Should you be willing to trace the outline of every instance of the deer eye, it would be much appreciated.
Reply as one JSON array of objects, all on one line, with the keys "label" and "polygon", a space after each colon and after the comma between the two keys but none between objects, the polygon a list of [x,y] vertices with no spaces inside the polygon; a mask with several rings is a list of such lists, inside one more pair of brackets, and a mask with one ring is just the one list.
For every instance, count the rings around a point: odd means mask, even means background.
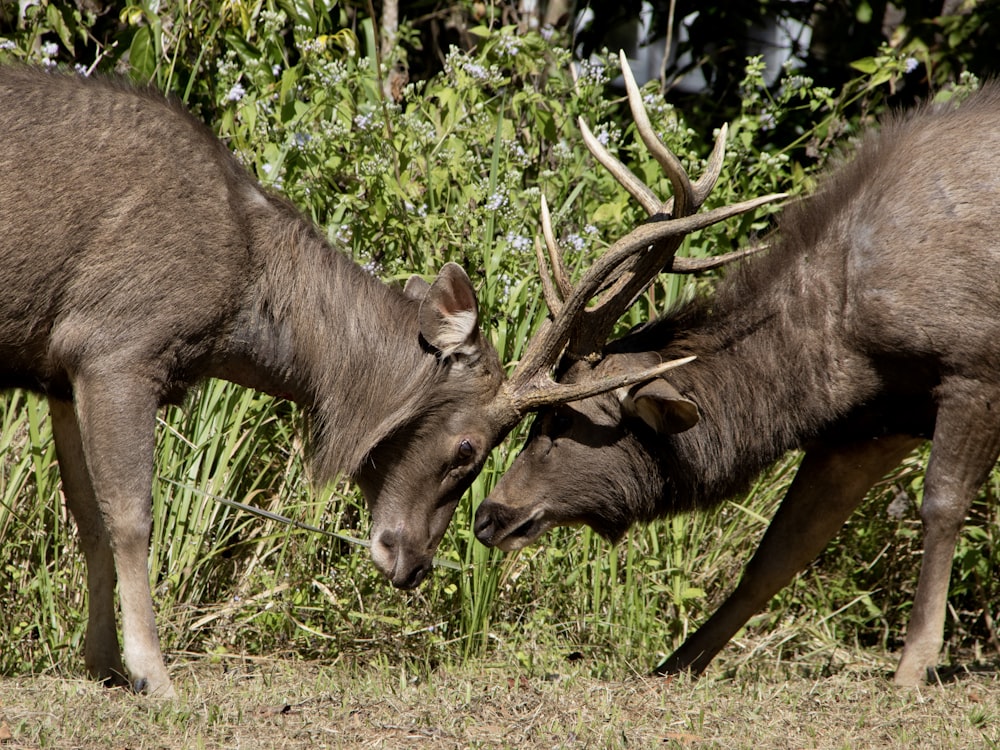
[{"label": "deer eye", "polygon": [[455,456],[455,464],[456,466],[468,463],[476,455],[475,447],[469,439],[462,439],[457,448]]},{"label": "deer eye", "polygon": [[571,418],[566,412],[557,411],[552,416],[550,424],[550,434],[554,437],[558,436],[569,430],[572,422]]}]

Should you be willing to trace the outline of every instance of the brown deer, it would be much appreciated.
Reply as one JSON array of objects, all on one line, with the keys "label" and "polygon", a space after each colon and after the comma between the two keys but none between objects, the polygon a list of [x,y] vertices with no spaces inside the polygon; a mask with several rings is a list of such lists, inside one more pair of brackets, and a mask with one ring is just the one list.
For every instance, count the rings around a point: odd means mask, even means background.
[{"label": "brown deer", "polygon": [[[668,375],[611,393],[541,411],[526,446],[476,514],[475,533],[483,543],[507,550],[520,549],[554,526],[585,523],[610,540],[618,540],[630,525],[685,511],[709,508],[744,491],[755,476],[790,449],[806,451],[794,481],[735,590],[705,624],[656,669],[658,673],[701,672],[747,620],[820,553],[872,486],[926,438],[932,441],[921,511],[925,538],[919,583],[895,683],[905,686],[919,684],[936,664],[941,646],[951,561],[965,514],[1000,453],[1000,87],[992,83],[960,105],[925,106],[910,115],[889,117],[878,132],[867,133],[853,160],[830,174],[816,194],[786,209],[771,249],[740,264],[709,296],[699,298],[601,348],[596,338],[562,356],[558,380],[575,384],[665,359],[696,358]],[[615,166],[626,185],[638,181]]]},{"label": "brown deer", "polygon": [[[136,90],[117,79],[90,79],[16,66],[0,67],[0,385],[31,389],[47,396],[66,501],[77,525],[88,571],[89,609],[84,659],[92,675],[110,684],[129,682],[137,690],[161,696],[175,694],[159,648],[149,583],[148,558],[156,410],[178,401],[201,379],[219,378],[290,399],[303,406],[311,425],[311,453],[319,482],[341,474],[356,480],[372,513],[371,551],[376,567],[398,588],[414,588],[424,577],[459,499],[479,472],[489,451],[529,410],[646,380],[664,368],[578,385],[557,385],[548,374],[561,347],[543,334],[508,380],[493,348],[480,333],[475,291],[461,267],[446,263],[432,285],[413,278],[404,291],[384,284],[330,246],[290,203],[262,188],[203,124],[153,90]],[[114,582],[121,600],[124,663],[115,625]],[[703,226],[757,205],[748,203],[701,218]]]}]

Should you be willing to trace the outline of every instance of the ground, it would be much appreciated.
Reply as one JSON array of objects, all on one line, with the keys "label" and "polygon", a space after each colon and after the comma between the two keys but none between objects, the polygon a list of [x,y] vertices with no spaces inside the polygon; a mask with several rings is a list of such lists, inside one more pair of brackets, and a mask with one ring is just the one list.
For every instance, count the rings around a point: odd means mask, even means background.
[{"label": "ground", "polygon": [[854,749],[1000,747],[1000,675],[996,668],[965,669],[936,684],[917,690],[899,690],[891,684],[891,661],[842,666],[829,676],[802,676],[789,664],[767,664],[764,656],[758,668],[730,676],[720,669],[697,681],[682,677],[666,680],[636,675],[606,680],[591,677],[593,666],[568,664],[561,674],[530,675],[510,665],[478,662],[414,674],[401,667],[302,663],[292,660],[177,656],[171,667],[181,697],[167,703],[97,686],[86,679],[45,676],[0,679],[0,750],[38,748],[136,750],[167,748],[442,748],[685,748]]}]

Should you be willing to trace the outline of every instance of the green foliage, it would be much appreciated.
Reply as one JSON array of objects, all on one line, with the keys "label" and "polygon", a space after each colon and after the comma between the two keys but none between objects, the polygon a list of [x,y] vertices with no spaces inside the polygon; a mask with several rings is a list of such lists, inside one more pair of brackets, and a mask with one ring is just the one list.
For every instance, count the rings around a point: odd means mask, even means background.
[{"label": "green foliage", "polygon": [[[992,0],[964,0],[960,2],[928,3],[923,0],[862,0],[855,2],[747,0],[707,3],[697,0],[646,0],[651,8],[651,30],[645,42],[655,50],[667,34],[670,21],[676,50],[661,72],[664,87],[691,82],[691,73],[704,80],[705,89],[692,97],[698,101],[695,117],[732,118],[742,105],[735,85],[747,55],[769,47],[776,57],[784,45],[796,66],[771,82],[776,89],[788,75],[803,75],[837,91],[851,84],[860,65],[868,76],[878,70],[893,106],[907,106],[937,93],[970,72],[983,78],[1000,74],[995,52],[1000,41],[1000,6]],[[586,52],[600,47],[624,32],[621,24],[635,23],[640,2],[592,0],[586,4],[595,17],[589,30],[576,38]]]},{"label": "green foliage", "polygon": [[[622,189],[591,161],[575,121],[581,115],[655,191],[666,197],[670,186],[608,91],[616,62],[584,63],[574,84],[567,50],[535,33],[484,27],[470,30],[480,42],[474,51],[450,50],[438,75],[406,86],[399,101],[387,95],[372,24],[343,6],[320,2],[130,3],[111,22],[75,5],[41,0],[14,19],[0,55],[51,65],[85,49],[84,70],[125,68],[136,78],[172,93],[207,120],[263,183],[289,196],[342,249],[390,283],[458,260],[478,281],[483,323],[505,362],[514,362],[545,315],[533,253],[540,195],[545,194],[570,265],[578,269],[644,217]],[[457,513],[438,554],[444,564],[418,592],[399,593],[382,582],[357,539],[366,538],[367,515],[359,495],[349,486],[311,487],[297,436],[294,406],[213,381],[162,417],[157,453],[151,571],[166,651],[275,652],[331,658],[342,652],[429,663],[485,654],[540,667],[577,651],[644,670],[707,617],[729,588],[766,525],[795,467],[793,455],[764,475],[748,495],[712,513],[679,517],[633,531],[625,544],[611,548],[586,530],[557,530],[536,547],[506,558],[474,542],[472,513],[509,463],[523,429],[494,453]],[[0,582],[0,631],[9,634],[0,655],[0,674],[41,671],[66,663],[79,668],[84,622],[84,569],[62,504],[43,401],[16,391],[0,403],[0,537],[5,541]],[[837,92],[793,75],[775,92],[763,85],[760,60],[750,60],[741,87],[741,111],[731,124],[725,168],[708,207],[778,190],[806,191],[831,144],[858,129],[858,117],[845,114],[853,103],[874,111],[899,69],[899,58],[888,55],[860,63],[866,75]],[[913,510],[901,522],[883,515],[887,490],[871,500],[817,565],[750,624],[761,633],[797,616],[815,632],[816,612],[840,613],[822,622],[831,637],[894,645],[909,604],[919,539]],[[995,596],[995,517],[983,518],[963,536],[956,567],[955,603],[973,640],[992,627],[988,604]],[[713,134],[694,132],[683,114],[651,86],[645,90],[647,108],[662,137],[694,176],[702,170]],[[680,253],[703,257],[733,249],[770,226],[765,211],[693,234]],[[630,326],[694,291],[695,282],[666,277],[621,323]],[[244,502],[338,534],[331,538],[249,515],[213,500],[216,496]],[[919,476],[911,466],[888,486],[909,499],[919,497]],[[771,142],[778,131],[795,133],[787,142]]]}]

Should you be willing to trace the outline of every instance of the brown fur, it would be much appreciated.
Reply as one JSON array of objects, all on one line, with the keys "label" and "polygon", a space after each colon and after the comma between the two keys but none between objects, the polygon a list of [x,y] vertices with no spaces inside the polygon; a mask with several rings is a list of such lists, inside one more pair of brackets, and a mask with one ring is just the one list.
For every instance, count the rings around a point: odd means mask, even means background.
[{"label": "brown fur", "polygon": [[[413,285],[414,296],[382,283],[330,246],[290,203],[264,190],[202,124],[154,91],[135,89],[115,79],[89,79],[14,66],[0,68],[0,323],[0,387],[26,387],[48,396],[67,501],[76,519],[88,565],[91,607],[86,647],[87,667],[102,680],[121,681],[127,664],[134,686],[162,696],[173,693],[156,640],[147,570],[155,410],[179,399],[199,380],[213,376],[292,399],[304,407],[312,424],[316,475],[325,482],[340,472],[359,481],[373,514],[372,553],[377,566],[396,586],[413,587],[423,579],[456,504],[509,424],[494,426],[486,417],[504,376],[495,352],[479,333],[475,295],[466,274],[453,264],[446,265],[433,285]],[[122,604],[125,666],[117,642],[112,595],[117,576]]]},{"label": "brown fur", "polygon": [[760,606],[818,553],[870,487],[924,437],[934,439],[922,510],[926,534],[924,564],[897,683],[914,685],[934,663],[941,643],[948,573],[955,539],[966,509],[1000,453],[1000,85],[991,83],[961,106],[925,107],[909,115],[889,118],[879,133],[868,133],[851,161],[828,176],[817,194],[789,208],[782,218],[775,248],[732,272],[710,297],[702,298],[608,346],[597,368],[583,361],[565,366],[565,379],[577,381],[608,370],[697,354],[697,360],[665,376],[681,397],[657,401],[665,416],[694,401],[701,421],[678,433],[660,432],[626,402],[609,394],[541,413],[524,451],[476,515],[479,539],[511,549],[523,546],[554,525],[583,522],[615,540],[632,524],[682,511],[710,507],[744,490],[759,472],[791,448],[805,448],[806,461],[738,588],[707,624],[662,665],[659,671],[700,670]]}]

